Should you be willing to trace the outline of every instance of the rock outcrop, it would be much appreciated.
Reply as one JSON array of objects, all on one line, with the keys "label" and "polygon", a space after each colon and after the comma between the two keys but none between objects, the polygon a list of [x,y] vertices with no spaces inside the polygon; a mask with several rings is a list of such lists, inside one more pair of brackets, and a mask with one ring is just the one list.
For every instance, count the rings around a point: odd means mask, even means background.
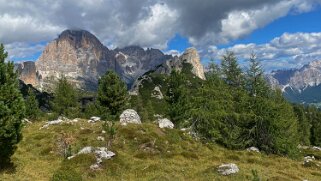
[{"label": "rock outcrop", "polygon": [[318,93],[321,89],[321,60],[319,61],[315,61],[308,64],[299,69],[282,70],[274,71],[266,76],[268,83],[274,88],[278,88],[282,90],[286,98],[292,102],[303,103],[307,104],[312,103],[317,103],[321,102],[321,97]]},{"label": "rock outcrop", "polygon": [[164,74],[169,74],[174,70],[181,71],[184,65],[184,63],[188,63],[192,65],[192,70],[191,70],[193,74],[201,79],[205,80],[206,79],[205,77],[204,68],[202,64],[201,65],[200,57],[196,49],[194,48],[189,48],[179,57],[176,56],[157,67],[156,72]]},{"label": "rock outcrop", "polygon": [[89,91],[95,91],[98,86],[98,79],[108,70],[114,70],[130,87],[137,78],[167,60],[172,58],[172,56],[163,54],[160,50],[154,49],[149,49],[145,50],[137,46],[132,46],[119,49],[111,50],[104,46],[94,35],[87,31],[83,30],[66,30],[60,34],[59,37],[48,44],[39,58],[36,62],[27,62],[16,65],[16,68],[20,74],[19,78],[26,83],[31,84],[38,89],[50,91],[53,87],[55,81],[62,76],[64,76],[77,88]]}]

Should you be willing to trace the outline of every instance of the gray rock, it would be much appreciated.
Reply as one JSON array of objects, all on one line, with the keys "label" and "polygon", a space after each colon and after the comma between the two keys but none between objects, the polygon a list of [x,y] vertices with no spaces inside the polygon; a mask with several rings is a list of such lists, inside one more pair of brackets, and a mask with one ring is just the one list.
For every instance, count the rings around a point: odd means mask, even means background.
[{"label": "gray rock", "polygon": [[88,120],[88,123],[95,123],[100,121],[102,119],[99,117],[94,116],[89,119],[91,120]]},{"label": "gray rock", "polygon": [[161,99],[160,100],[164,98],[164,97],[161,91],[159,86],[155,86],[155,87],[151,94],[151,97],[153,97],[157,99]]},{"label": "gray rock", "polygon": [[247,151],[252,152],[260,152],[258,148],[254,147],[249,147],[251,148],[247,148]]},{"label": "gray rock", "polygon": [[168,128],[173,129],[174,128],[174,124],[168,119],[166,118],[162,118],[164,119],[158,119],[159,128]]},{"label": "gray rock", "polygon": [[135,110],[131,109],[128,109],[124,111],[120,116],[120,123],[121,125],[134,124],[141,124],[141,120],[140,117]]},{"label": "gray rock", "polygon": [[218,167],[218,172],[223,175],[227,176],[228,175],[234,174],[239,172],[239,169],[237,165],[233,163],[228,163],[230,164],[223,164]]},{"label": "gray rock", "polygon": [[100,163],[98,164],[102,163],[103,160],[111,159],[114,155],[115,157],[115,153],[107,150],[108,149],[104,147],[100,147],[95,150],[96,160],[97,158],[97,163]]},{"label": "gray rock", "polygon": [[312,149],[316,151],[321,151],[321,148],[316,146],[313,146]]},{"label": "gray rock", "polygon": [[97,139],[99,141],[105,141],[105,138],[101,136],[98,136]]},{"label": "gray rock", "polygon": [[86,146],[88,147],[85,147],[78,152],[77,154],[89,154],[93,152],[94,148],[90,146]]}]

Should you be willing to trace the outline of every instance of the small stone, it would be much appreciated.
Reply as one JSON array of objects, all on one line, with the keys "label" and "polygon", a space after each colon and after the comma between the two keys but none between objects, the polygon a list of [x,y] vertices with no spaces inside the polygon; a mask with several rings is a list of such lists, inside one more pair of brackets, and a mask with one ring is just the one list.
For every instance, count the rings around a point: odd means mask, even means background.
[{"label": "small stone", "polygon": [[166,118],[162,118],[164,119],[158,119],[159,128],[166,128],[173,129],[174,128],[174,124],[168,119]]},{"label": "small stone", "polygon": [[95,123],[100,121],[102,119],[99,117],[94,116],[89,119],[91,120],[88,120],[88,123]]},{"label": "small stone", "polygon": [[223,164],[218,167],[218,172],[223,175],[225,176],[237,173],[239,172],[239,169],[237,165],[233,163],[228,163],[230,164]]},{"label": "small stone", "polygon": [[99,141],[105,141],[105,138],[101,136],[98,136],[97,139]]},{"label": "small stone", "polygon": [[90,168],[92,170],[100,170],[100,165],[96,163],[96,164],[91,165]]},{"label": "small stone", "polygon": [[102,134],[106,134],[106,131],[104,130],[102,130]]},{"label": "small stone", "polygon": [[250,152],[260,152],[258,148],[254,147],[250,147],[250,148],[245,149]]}]

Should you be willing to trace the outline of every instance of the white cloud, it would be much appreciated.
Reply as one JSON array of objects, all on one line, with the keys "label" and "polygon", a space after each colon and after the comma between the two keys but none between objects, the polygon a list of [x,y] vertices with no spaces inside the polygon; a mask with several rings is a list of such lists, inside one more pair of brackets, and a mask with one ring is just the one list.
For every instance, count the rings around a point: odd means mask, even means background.
[{"label": "white cloud", "polygon": [[211,46],[207,56],[212,57],[219,60],[226,51],[233,51],[240,60],[247,60],[251,53],[255,53],[262,63],[266,71],[278,69],[291,68],[298,68],[312,61],[317,60],[321,60],[321,33],[295,33],[293,34],[285,33],[281,36],[275,38],[268,43],[264,44],[238,44],[228,48],[219,49],[215,46]]},{"label": "white cloud", "polygon": [[[197,47],[200,51],[207,52],[209,45],[216,45],[238,39],[248,35],[255,30],[263,27],[275,20],[288,14],[308,12],[315,8],[317,4],[321,3],[321,0],[267,0],[263,1],[253,0],[232,1],[210,0],[98,0],[58,0],[54,1],[34,0],[16,0],[12,1],[0,0],[0,42],[7,44],[17,43],[18,42],[26,44],[34,43],[42,41],[49,41],[57,37],[57,35],[65,29],[71,28],[84,29],[88,30],[95,34],[104,44],[115,47],[135,44],[145,47],[150,47],[166,49],[168,40],[175,36],[177,33],[187,38],[192,45]],[[273,55],[266,52],[267,58]],[[298,50],[290,50],[294,52]]]}]

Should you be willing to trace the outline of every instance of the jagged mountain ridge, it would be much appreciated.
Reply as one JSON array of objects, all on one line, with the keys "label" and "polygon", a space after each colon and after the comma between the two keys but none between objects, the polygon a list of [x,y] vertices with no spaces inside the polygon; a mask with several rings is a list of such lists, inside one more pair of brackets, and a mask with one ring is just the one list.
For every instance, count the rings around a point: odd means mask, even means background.
[{"label": "jagged mountain ridge", "polygon": [[317,103],[321,102],[321,60],[317,61],[314,61],[298,69],[282,70],[274,71],[266,76],[269,83],[272,87],[276,88],[280,88],[283,92],[285,97],[289,100],[293,102],[302,103]]},{"label": "jagged mountain ridge", "polygon": [[[54,82],[63,75],[74,85],[78,88],[88,91],[96,91],[99,78],[108,70],[113,70],[126,82],[129,87],[134,83],[136,79],[145,73],[167,62],[174,62],[180,58],[165,54],[159,50],[151,48],[145,49],[138,46],[130,46],[122,48],[118,48],[111,50],[102,44],[94,35],[87,31],[83,30],[65,30],[54,40],[47,45],[38,60],[34,62],[23,62],[15,65],[19,73],[19,79],[28,84],[30,84],[40,90],[50,91],[53,87]],[[186,53],[182,57],[193,65],[193,73],[203,79],[205,79],[203,67],[201,63],[196,49],[188,49]]]}]

